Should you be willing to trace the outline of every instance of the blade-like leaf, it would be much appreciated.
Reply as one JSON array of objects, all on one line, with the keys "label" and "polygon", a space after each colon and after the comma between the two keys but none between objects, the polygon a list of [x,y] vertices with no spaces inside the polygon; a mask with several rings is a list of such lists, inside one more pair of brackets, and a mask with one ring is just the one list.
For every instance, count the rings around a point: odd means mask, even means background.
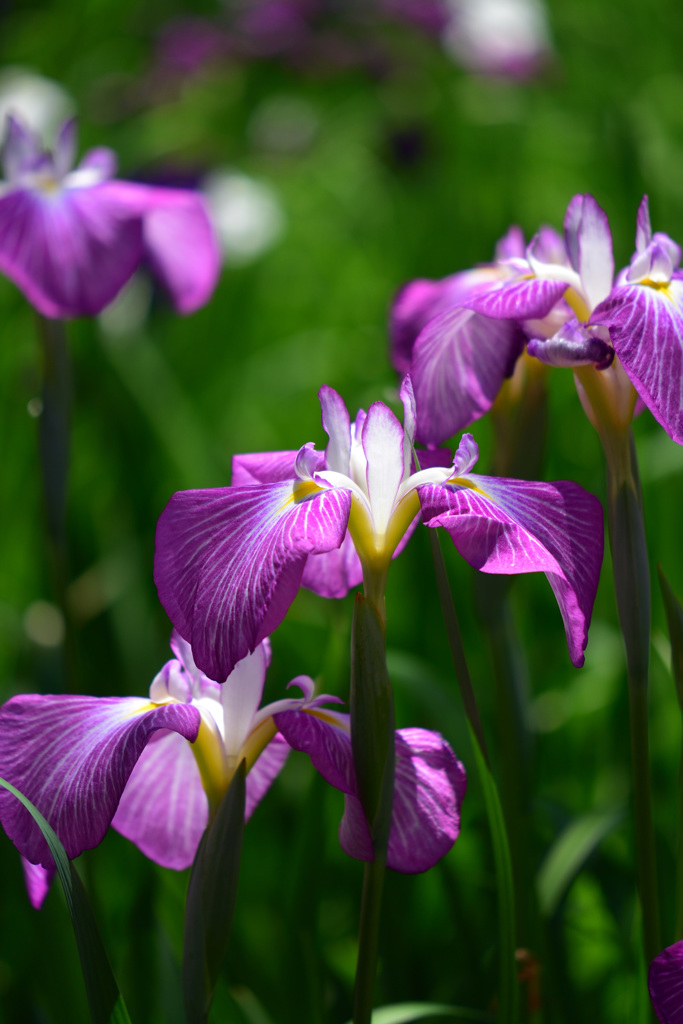
[{"label": "blade-like leaf", "polygon": [[44,836],[56,865],[72,920],[93,1024],[130,1024],[130,1018],[110,966],[86,891],[75,868],[68,858],[62,844],[54,831],[42,815],[25,796],[7,781],[0,779],[0,785],[17,797],[30,813]]},{"label": "blade-like leaf", "polygon": [[236,772],[213,821],[204,834],[194,861],[188,889],[185,918],[183,965],[183,993],[188,1024],[203,1024],[208,1018],[228,939],[236,898],[244,824],[246,763],[242,761]]},{"label": "blade-like leaf", "polygon": [[624,812],[622,808],[610,808],[605,810],[584,815],[571,822],[559,837],[549,851],[540,867],[537,878],[537,888],[541,913],[551,917],[567,889],[588,858],[605,838],[623,818]]},{"label": "blade-like leaf", "polygon": [[679,703],[683,711],[683,610],[670,585],[661,567],[658,565],[658,574],[666,613],[671,649],[672,671],[677,691]]},{"label": "blade-like leaf", "polygon": [[464,707],[477,768],[482,786],[493,849],[498,899],[499,975],[500,1024],[516,1024],[519,1017],[519,1010],[515,930],[515,900],[511,859],[506,827],[496,783],[492,773],[483,730],[467,664],[458,621],[439,538],[440,531],[430,530],[430,541],[439,596],[456,677]]},{"label": "blade-like leaf", "polygon": [[416,1024],[423,1021],[432,1020],[455,1019],[472,1022],[495,1022],[495,1015],[480,1010],[429,1003],[401,1003],[379,1008],[374,1011],[372,1017],[372,1024]]}]

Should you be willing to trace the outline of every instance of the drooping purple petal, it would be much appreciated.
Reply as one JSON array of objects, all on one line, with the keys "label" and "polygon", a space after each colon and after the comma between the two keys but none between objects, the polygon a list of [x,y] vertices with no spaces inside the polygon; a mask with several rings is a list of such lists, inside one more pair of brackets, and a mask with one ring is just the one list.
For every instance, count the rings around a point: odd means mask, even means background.
[{"label": "drooping purple petal", "polygon": [[[456,759],[451,748],[439,734],[421,729],[406,729],[396,731],[395,792],[387,862],[394,870],[410,873],[424,871],[431,867],[451,848],[459,832],[459,812],[466,785],[463,766]],[[286,712],[276,716],[276,723],[292,748],[309,754],[315,767],[331,785],[345,793],[345,810],[340,829],[340,843],[347,854],[361,860],[372,859],[372,845],[356,788],[347,715],[327,712]]]},{"label": "drooping purple petal", "polygon": [[10,278],[42,314],[49,317],[71,317],[97,314],[112,300],[139,264],[143,250],[142,227],[140,220],[129,215],[103,191],[107,185],[58,191],[46,194],[21,189],[9,192],[0,198],[0,271]]},{"label": "drooping purple petal", "polygon": [[245,821],[248,821],[256,807],[264,796],[283,767],[291,749],[283,737],[278,732],[258,758],[246,776],[246,786]]},{"label": "drooping purple petal", "polygon": [[[171,704],[155,707],[148,701],[136,698],[96,698],[71,695],[61,696],[26,695],[13,698],[0,709],[0,776],[11,782],[41,811],[58,835],[70,859],[98,844],[102,839],[114,815],[124,788],[137,761],[153,733],[160,729],[170,729],[191,741],[196,738],[200,720],[199,710],[188,704]],[[0,794],[0,821],[8,835],[26,858],[47,868],[53,863],[46,843],[29,813],[12,794],[4,789]]]},{"label": "drooping purple petal", "polygon": [[231,486],[243,486],[248,484],[281,482],[287,480],[292,480],[296,479],[295,466],[298,451],[282,451],[270,453],[251,453],[232,456]]},{"label": "drooping purple petal", "polygon": [[436,445],[482,416],[490,409],[506,377],[510,375],[525,343],[525,337],[519,325],[511,320],[496,320],[473,312],[469,309],[454,308],[431,320],[419,336],[415,344],[411,369],[417,412],[417,440],[431,446]]},{"label": "drooping purple petal", "polygon": [[309,755],[316,770],[335,788],[345,793],[355,793],[356,789],[351,748],[350,727],[350,715],[339,712],[303,710],[282,712],[274,717],[276,726],[290,747]]},{"label": "drooping purple petal", "polygon": [[661,1024],[683,1024],[683,941],[679,941],[661,952],[652,962],[649,969],[648,984],[651,1001]]},{"label": "drooping purple petal", "polygon": [[155,579],[162,603],[177,630],[191,643],[196,664],[212,679],[225,680],[236,664],[281,622],[299,587],[307,556],[339,547],[344,539],[350,508],[350,492],[340,489],[321,491],[299,498],[298,482],[180,492],[171,498],[159,520],[156,537]]},{"label": "drooping purple petal", "polygon": [[142,219],[144,253],[155,275],[169,294],[177,311],[186,314],[195,311],[208,300],[214,290],[220,270],[220,254],[218,244],[203,199],[198,193],[188,190],[156,187],[121,181],[110,181],[99,187],[111,202],[119,204],[121,210]]},{"label": "drooping purple petal", "polygon": [[599,335],[600,328],[587,329],[575,319],[563,325],[557,333],[549,339],[530,339],[527,345],[527,353],[547,365],[572,368],[579,365],[594,364],[600,369],[604,369],[612,363],[614,356],[614,348]]},{"label": "drooping purple petal", "polygon": [[136,844],[145,855],[162,866],[181,871],[192,864],[199,842],[208,822],[208,803],[192,748],[183,736],[173,732],[161,731],[153,735],[140,756],[127,782],[111,824],[117,831]]},{"label": "drooping purple petal", "polygon": [[461,305],[485,316],[497,319],[520,320],[544,318],[562,297],[567,288],[567,283],[561,280],[536,278],[530,274],[521,278],[501,283],[462,300]]},{"label": "drooping purple petal", "polygon": [[611,289],[614,272],[614,265],[611,235],[606,214],[591,194],[575,195],[570,202],[565,217],[565,240],[573,267],[578,271],[590,310],[606,298]]},{"label": "drooping purple petal", "polygon": [[402,375],[409,372],[414,344],[420,332],[434,317],[458,305],[458,299],[468,291],[472,272],[465,271],[451,275],[440,280],[417,279],[406,284],[397,293],[391,310],[389,327],[391,342],[391,359],[396,370]]},{"label": "drooping purple petal", "polygon": [[[466,777],[464,767],[456,758],[449,744],[436,732],[415,728],[398,730],[395,737],[395,752],[396,756],[393,809],[387,856],[387,866],[402,873],[419,873],[430,869],[449,851],[458,837],[460,826],[460,807],[466,791]],[[347,854],[362,860],[371,859],[372,849],[360,801],[354,795],[345,798],[345,811],[340,828],[340,844]]]},{"label": "drooping purple petal", "polygon": [[26,889],[29,900],[34,909],[40,910],[48,893],[56,872],[56,867],[45,868],[39,864],[35,864],[22,857],[21,861]]},{"label": "drooping purple petal", "polygon": [[599,500],[572,482],[541,483],[480,476],[471,474],[452,484],[431,484],[418,488],[424,522],[429,526],[443,526],[449,533],[459,553],[475,568],[485,572],[511,574],[544,570],[556,596],[564,622],[571,661],[579,667],[583,663],[589,622],[596,593],[603,553],[603,516]]},{"label": "drooping purple petal", "polygon": [[325,598],[342,598],[353,588],[362,583],[362,566],[351,537],[347,531],[341,546],[328,552],[308,555],[300,585]]},{"label": "drooping purple petal", "polygon": [[638,394],[667,433],[679,444],[683,444],[683,274],[676,272],[669,284],[658,287],[642,284],[616,286],[607,299],[594,312],[590,322],[604,325],[608,328],[614,348]]}]

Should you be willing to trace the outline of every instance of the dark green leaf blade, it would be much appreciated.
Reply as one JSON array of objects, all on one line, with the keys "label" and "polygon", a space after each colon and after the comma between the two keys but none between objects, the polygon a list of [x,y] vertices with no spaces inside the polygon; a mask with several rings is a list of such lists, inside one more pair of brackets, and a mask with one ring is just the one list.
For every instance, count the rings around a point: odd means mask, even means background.
[{"label": "dark green leaf blade", "polygon": [[570,884],[581,869],[590,855],[623,818],[624,814],[623,808],[612,808],[580,816],[569,824],[552,846],[540,867],[537,878],[538,898],[542,914],[549,916],[553,914]]},{"label": "dark green leaf blade", "polygon": [[236,772],[213,821],[204,833],[193,866],[188,889],[185,918],[183,965],[183,994],[188,1024],[204,1024],[208,1017],[228,940],[237,892],[244,824],[246,766],[243,760]]},{"label": "dark green leaf blade", "polygon": [[93,1024],[130,1024],[130,1018],[113,974],[86,891],[75,868],[68,858],[62,844],[54,831],[34,805],[10,783],[0,778],[0,785],[13,794],[30,813],[43,834],[55,862],[73,924]]}]

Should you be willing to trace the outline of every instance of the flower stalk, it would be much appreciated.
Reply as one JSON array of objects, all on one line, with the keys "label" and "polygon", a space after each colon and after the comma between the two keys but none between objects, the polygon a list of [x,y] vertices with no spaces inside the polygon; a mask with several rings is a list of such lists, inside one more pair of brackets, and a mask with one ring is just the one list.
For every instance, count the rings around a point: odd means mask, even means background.
[{"label": "flower stalk", "polygon": [[64,665],[67,690],[76,691],[76,656],[74,630],[66,596],[69,574],[69,561],[66,528],[66,509],[70,448],[71,372],[64,321],[48,319],[39,314],[37,318],[42,366],[41,413],[39,419],[39,448],[47,538],[56,600],[62,614],[65,628]]},{"label": "flower stalk", "polygon": [[359,944],[353,1010],[353,1024],[371,1024],[374,982],[376,974],[381,903],[393,802],[394,774],[394,718],[393,695],[387,671],[384,629],[377,610],[371,602],[359,593],[355,600],[352,630],[350,711],[353,760],[359,795],[372,840],[373,858],[365,866],[359,930]]},{"label": "flower stalk", "polygon": [[661,949],[655,846],[652,818],[648,723],[648,692],[651,615],[649,568],[641,493],[636,454],[631,429],[600,431],[606,458],[608,523],[618,613],[626,651],[629,695],[631,747],[638,889],[642,911],[644,955],[649,964]]}]

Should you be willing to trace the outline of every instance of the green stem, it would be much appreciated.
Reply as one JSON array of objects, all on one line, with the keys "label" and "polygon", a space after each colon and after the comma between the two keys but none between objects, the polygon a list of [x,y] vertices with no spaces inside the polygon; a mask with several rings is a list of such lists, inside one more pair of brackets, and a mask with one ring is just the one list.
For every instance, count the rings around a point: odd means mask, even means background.
[{"label": "green stem", "polygon": [[682,741],[681,757],[679,769],[679,795],[678,818],[678,829],[676,853],[676,908],[674,941],[680,941],[683,937],[683,743]]},{"label": "green stem", "polygon": [[499,906],[499,1024],[517,1024],[519,1011],[516,952],[515,904],[512,867],[506,828],[497,788],[492,772],[481,722],[462,643],[462,639],[437,530],[429,531],[438,590],[455,672],[467,718],[476,763],[483,790],[488,821],[492,839]]},{"label": "green stem", "polygon": [[629,695],[631,748],[638,890],[642,909],[644,953],[647,965],[661,951],[655,847],[652,817],[648,725],[648,689],[650,633],[650,580],[642,504],[635,448],[630,430],[602,435],[607,464],[608,522],[618,612],[626,651]]},{"label": "green stem", "polygon": [[377,858],[365,864],[362,895],[359,934],[359,945],[353,1007],[353,1024],[371,1024],[373,1005],[373,994],[378,952],[378,943],[383,885],[385,870],[385,860]]},{"label": "green stem", "polygon": [[42,363],[42,409],[39,421],[39,447],[44,499],[46,530],[57,603],[62,613],[65,630],[64,661],[67,689],[76,691],[76,653],[73,621],[68,608],[67,595],[69,564],[66,528],[66,506],[70,443],[71,373],[64,321],[44,318],[38,314],[38,333],[41,347]]},{"label": "green stem", "polygon": [[387,671],[384,628],[374,604],[359,593],[355,600],[351,644],[351,681],[350,704],[353,761],[359,796],[368,826],[373,848],[373,860],[366,865],[361,905],[358,956],[354,996],[354,1024],[371,1024],[374,983],[376,974],[381,901],[393,802],[395,748],[393,695]]}]

